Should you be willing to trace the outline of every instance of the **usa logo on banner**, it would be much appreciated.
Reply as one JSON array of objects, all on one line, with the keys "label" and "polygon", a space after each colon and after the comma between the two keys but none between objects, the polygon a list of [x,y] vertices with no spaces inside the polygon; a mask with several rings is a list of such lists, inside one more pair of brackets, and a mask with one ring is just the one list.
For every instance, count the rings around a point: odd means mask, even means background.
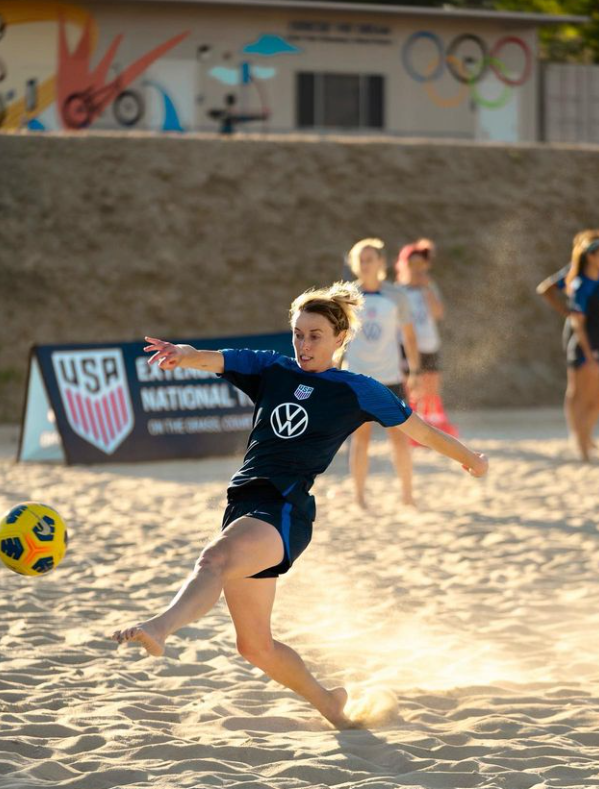
[{"label": "usa logo on banner", "polygon": [[52,363],[69,426],[80,437],[106,454],[112,454],[122,443],[134,428],[134,418],[122,351],[119,347],[78,351],[56,351],[52,353]]}]

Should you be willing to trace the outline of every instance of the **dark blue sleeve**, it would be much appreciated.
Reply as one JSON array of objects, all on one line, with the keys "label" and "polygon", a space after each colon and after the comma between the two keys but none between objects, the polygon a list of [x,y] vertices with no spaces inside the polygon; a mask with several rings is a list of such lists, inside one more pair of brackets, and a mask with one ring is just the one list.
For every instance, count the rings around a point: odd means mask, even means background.
[{"label": "dark blue sleeve", "polygon": [[367,376],[355,375],[347,382],[356,394],[361,409],[366,417],[366,421],[376,421],[384,427],[391,427],[404,423],[412,413],[412,409],[402,400],[397,397],[386,386]]},{"label": "dark blue sleeve", "polygon": [[586,314],[591,291],[586,285],[585,281],[580,278],[576,278],[572,284],[572,292],[570,296],[570,309],[574,312]]},{"label": "dark blue sleeve", "polygon": [[221,376],[245,393],[255,402],[257,397],[263,373],[265,369],[275,363],[281,355],[273,351],[255,351],[247,349],[221,349],[224,359],[224,371]]}]

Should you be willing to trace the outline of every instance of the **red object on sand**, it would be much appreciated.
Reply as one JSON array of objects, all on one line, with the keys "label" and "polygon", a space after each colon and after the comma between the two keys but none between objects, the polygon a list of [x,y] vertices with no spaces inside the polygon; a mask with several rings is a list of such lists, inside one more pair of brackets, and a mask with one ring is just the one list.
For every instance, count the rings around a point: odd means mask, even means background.
[{"label": "red object on sand", "polygon": [[[418,414],[424,421],[454,437],[458,437],[458,429],[449,419],[445,411],[441,397],[438,395],[427,395],[418,399],[418,401],[410,401],[410,405],[414,412]],[[422,445],[410,438],[410,443],[414,446],[422,446]]]}]

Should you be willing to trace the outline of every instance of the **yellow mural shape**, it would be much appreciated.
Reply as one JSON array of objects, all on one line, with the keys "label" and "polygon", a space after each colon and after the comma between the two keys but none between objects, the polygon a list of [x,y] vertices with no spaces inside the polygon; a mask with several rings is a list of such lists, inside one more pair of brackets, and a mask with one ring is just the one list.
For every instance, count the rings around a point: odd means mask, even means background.
[{"label": "yellow mural shape", "polygon": [[[91,20],[91,48],[94,52],[98,38],[98,27],[89,12],[75,5],[64,3],[41,2],[37,0],[0,0],[0,14],[7,27],[7,36],[10,32],[10,26],[43,22],[58,22],[61,16],[67,23],[71,23],[82,29],[89,20]],[[27,115],[25,97],[14,101],[8,105],[5,119],[1,129],[5,131],[20,129],[23,120]],[[39,85],[38,92],[38,102],[35,113],[36,115],[44,111],[56,99],[56,77],[52,76]]]}]

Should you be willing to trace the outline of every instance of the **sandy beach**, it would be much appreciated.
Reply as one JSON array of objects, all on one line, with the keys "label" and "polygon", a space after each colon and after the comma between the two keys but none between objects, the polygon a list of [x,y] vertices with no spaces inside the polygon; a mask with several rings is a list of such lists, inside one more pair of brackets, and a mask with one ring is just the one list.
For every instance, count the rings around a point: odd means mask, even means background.
[{"label": "sandy beach", "polygon": [[454,463],[421,448],[415,452],[417,511],[402,508],[386,441],[374,441],[369,482],[371,511],[364,516],[353,504],[345,448],[316,486],[318,515],[311,547],[279,584],[274,623],[275,634],[299,650],[318,677],[329,686],[345,684],[350,692],[349,713],[366,728],[338,733],[299,697],[272,682],[237,655],[233,630],[223,601],[203,620],[173,635],[163,658],[150,658],[136,646],[118,646],[106,637],[116,628],[146,616],[168,603],[204,543],[219,530],[228,479],[240,458],[84,468],[14,463],[16,429],[0,429],[0,505],[2,511],[24,500],[41,500],[57,508],[68,523],[71,545],[61,566],[44,578],[23,578],[0,566],[2,613],[0,620],[0,789],[106,789],[110,787],[288,789],[389,789],[393,787],[534,789],[599,786],[599,464],[580,466],[569,443],[559,409],[452,414],[468,444],[490,455],[492,466],[487,480],[473,480]]}]

